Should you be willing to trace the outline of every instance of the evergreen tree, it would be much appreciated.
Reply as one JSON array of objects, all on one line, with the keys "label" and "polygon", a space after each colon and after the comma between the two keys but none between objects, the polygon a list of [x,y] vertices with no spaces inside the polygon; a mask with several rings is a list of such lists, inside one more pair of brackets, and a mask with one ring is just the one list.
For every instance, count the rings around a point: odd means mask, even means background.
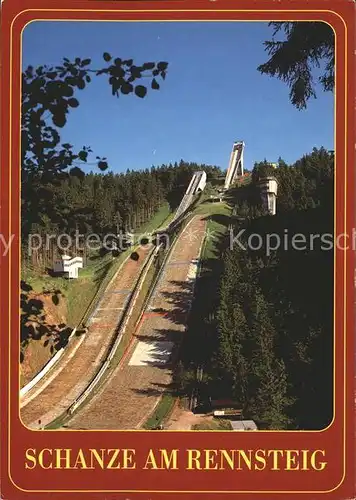
[{"label": "evergreen tree", "polygon": [[[273,28],[273,40],[263,43],[270,58],[266,63],[260,65],[258,69],[261,73],[277,77],[288,84],[290,88],[290,101],[299,109],[305,108],[309,99],[316,96],[315,87],[312,74],[312,68],[324,67],[321,75],[318,79],[325,92],[334,90],[335,44],[333,28],[324,22],[271,22],[270,24]],[[282,40],[275,40],[275,36],[282,31],[284,35]]]}]

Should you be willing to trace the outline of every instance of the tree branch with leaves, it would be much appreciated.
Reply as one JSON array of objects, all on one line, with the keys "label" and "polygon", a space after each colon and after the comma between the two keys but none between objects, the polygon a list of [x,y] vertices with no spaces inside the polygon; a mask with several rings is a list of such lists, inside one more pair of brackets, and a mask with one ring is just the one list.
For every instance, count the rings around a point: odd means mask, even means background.
[{"label": "tree branch with leaves", "polygon": [[[149,85],[152,90],[159,90],[161,80],[166,79],[168,63],[163,61],[157,62],[146,62],[140,65],[134,64],[133,59],[114,58],[106,51],[103,55],[104,67],[94,68],[90,58],[76,58],[72,61],[65,57],[60,65],[43,65],[36,68],[28,66],[22,75],[22,114],[21,137],[22,171],[22,222],[23,230],[28,231],[32,222],[41,222],[40,214],[45,213],[48,200],[52,195],[52,186],[57,184],[70,175],[82,178],[84,174],[80,167],[88,162],[92,151],[90,146],[84,146],[77,152],[71,143],[62,143],[60,132],[67,122],[68,114],[80,105],[78,98],[80,93],[91,83],[93,77],[106,77],[113,96],[118,97],[132,93],[139,98],[145,98]],[[108,168],[107,157],[96,156],[94,163],[102,172]]]},{"label": "tree branch with leaves", "polygon": [[[147,93],[147,86],[141,83],[142,78],[151,78],[150,89],[157,90],[161,87],[158,80],[166,78],[168,62],[147,62],[140,65],[135,65],[133,59],[114,58],[106,52],[102,55],[106,66],[98,69],[91,68],[91,58],[82,59],[78,57],[71,61],[65,57],[62,64],[57,66],[41,66],[35,69],[31,65],[22,73],[22,165],[24,174],[31,174],[46,180],[64,172],[76,161],[86,162],[91,151],[90,147],[84,147],[78,152],[73,152],[73,145],[61,143],[59,130],[65,126],[70,110],[79,106],[79,101],[76,96],[79,90],[83,90],[92,82],[92,76],[107,76],[112,95],[117,97],[133,93],[140,98],[144,98]],[[105,158],[97,157],[97,166],[104,171],[108,166]],[[79,173],[77,168],[73,173]]]}]

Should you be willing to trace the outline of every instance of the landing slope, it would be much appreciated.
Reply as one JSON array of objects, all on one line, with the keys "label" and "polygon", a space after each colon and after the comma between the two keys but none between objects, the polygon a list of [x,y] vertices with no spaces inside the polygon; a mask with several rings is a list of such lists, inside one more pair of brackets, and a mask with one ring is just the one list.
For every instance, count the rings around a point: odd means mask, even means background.
[{"label": "landing slope", "polygon": [[109,380],[83,409],[71,419],[67,427],[74,429],[134,429],[140,427],[154,408],[163,392],[168,388],[172,377],[172,370],[179,345],[185,332],[186,322],[193,296],[193,288],[198,265],[198,261],[205,233],[206,223],[202,216],[196,216],[187,224],[172,250],[146,311],[123,358]]}]

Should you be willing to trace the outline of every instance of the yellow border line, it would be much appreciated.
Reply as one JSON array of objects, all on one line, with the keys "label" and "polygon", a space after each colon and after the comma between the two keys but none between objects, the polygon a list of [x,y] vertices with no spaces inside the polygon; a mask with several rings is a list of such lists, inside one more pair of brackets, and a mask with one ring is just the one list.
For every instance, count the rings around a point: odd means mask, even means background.
[{"label": "yellow border line", "polygon": [[[49,19],[51,20],[45,18],[41,19],[30,20],[22,29],[21,38],[22,39],[23,32],[26,26],[37,21],[43,22],[47,21],[70,22],[102,22],[101,20],[63,19]],[[335,419],[335,396],[333,399],[333,418],[329,425],[323,429],[317,431],[299,430],[287,430],[281,431],[265,430],[259,432],[286,432],[290,433],[299,432],[308,432],[317,433],[324,432],[330,428],[333,424]],[[336,163],[337,154],[336,147],[336,78],[335,81],[334,113],[334,132],[335,154],[335,165]],[[202,20],[202,22],[264,22],[260,20],[235,21],[231,20],[213,21],[207,20]],[[334,305],[335,307],[336,265],[336,253],[334,253]],[[156,22],[156,21],[147,20],[149,21],[121,20],[117,21],[113,20],[103,20],[103,22]],[[168,432],[227,432],[225,431],[218,430],[194,431],[180,431],[177,430]],[[334,396],[335,394],[335,347],[333,351],[334,367],[333,382]],[[181,21],[169,20],[164,20],[164,22],[198,22],[195,20],[185,20]],[[67,429],[67,432],[93,432],[92,430],[79,430]],[[334,180],[334,202],[336,199],[336,171],[335,169]],[[97,429],[95,432],[119,432],[119,430],[111,430]],[[26,428],[32,432],[43,432],[40,430],[30,428],[23,424],[25,428]],[[329,25],[333,29],[335,36],[335,40],[337,39],[335,30],[332,25],[324,21],[320,20],[319,21]],[[334,332],[334,341],[336,340],[335,331],[335,315],[333,316]],[[336,236],[336,217],[334,213],[334,232]],[[56,432],[56,429],[46,429],[46,432]],[[125,430],[125,432],[136,432],[139,430]],[[72,9],[62,9],[62,11],[72,11]],[[116,11],[101,11],[104,12],[118,12]],[[137,12],[152,12],[151,11],[142,11]],[[49,9],[38,9],[41,10],[51,10]],[[346,166],[345,168],[345,178],[346,176]],[[249,9],[245,12],[251,12]],[[328,13],[333,11],[324,11]],[[345,108],[347,108],[347,104],[345,104]],[[346,221],[345,223],[345,231],[346,229]],[[21,261],[20,255],[19,253],[20,263]],[[74,12],[78,10],[73,9]],[[302,12],[309,12],[303,10]],[[22,50],[21,52],[21,59],[22,57]],[[19,381],[20,379],[20,372],[19,374]],[[19,411],[19,418],[21,419]],[[33,9],[27,9],[30,11]],[[200,13],[200,10],[196,11]],[[276,12],[280,12],[278,9]],[[157,22],[161,22],[161,20],[157,21]],[[119,11],[122,12],[127,12],[125,11]],[[132,11],[126,11],[129,12],[134,12]],[[186,12],[185,10],[181,12]],[[346,24],[345,26],[347,31]],[[335,46],[337,46],[336,42]]]},{"label": "yellow border line", "polygon": [[[248,493],[328,493],[336,490],[343,482],[345,478],[346,450],[346,410],[345,406],[346,402],[346,275],[346,251],[344,250],[344,373],[344,426],[343,430],[344,444],[343,476],[341,482],[334,488],[330,490],[287,491],[260,491],[253,491],[243,490],[239,491],[171,490],[28,490],[18,487],[12,480],[10,469],[10,459],[8,463],[8,471],[10,480],[17,489],[27,492],[90,492],[155,493],[221,493],[225,494]],[[11,24],[10,31],[10,111],[12,111],[12,73],[13,59],[12,55],[13,43],[13,24],[22,13],[39,11],[50,12],[128,12],[132,13],[143,12],[183,12],[187,13],[196,12],[247,12],[251,13],[258,12],[268,13],[273,12],[290,12],[309,13],[309,10],[284,10],[278,9],[252,10],[227,9],[223,10],[197,9],[181,9],[143,10],[121,10],[57,9],[27,9],[16,15]],[[348,38],[347,26],[343,18],[336,12],[329,10],[314,10],[310,12],[332,13],[342,20],[345,30],[345,136],[345,147],[344,178],[346,187],[347,173],[347,104],[348,100],[347,83],[348,61],[347,54]],[[269,20],[262,19],[246,20],[221,20],[217,19],[207,20],[181,20],[168,20],[160,19],[158,20],[144,20],[143,22],[221,22],[268,22]],[[317,431],[258,431],[264,433],[278,432],[289,433],[320,433],[325,431],[333,424],[335,417],[335,345],[334,342],[334,396],[333,400],[334,416],[331,424],[323,430]],[[43,19],[43,21],[111,22],[142,22],[141,20],[117,20],[54,19]],[[152,432],[140,430],[104,430],[80,431],[74,430],[71,432]],[[9,145],[9,169],[11,166],[12,124],[12,116],[10,112]],[[8,413],[9,419],[8,439],[9,453],[10,451],[10,430],[11,426],[10,409],[10,403],[11,385],[9,376],[9,398]],[[11,229],[11,176],[9,176],[9,229]],[[336,138],[336,79],[335,77],[334,118],[334,138]],[[334,305],[335,307],[336,268],[335,264],[336,256],[336,251],[334,257]],[[11,292],[9,298],[9,333],[11,330]],[[344,230],[346,233],[346,216],[347,194],[345,189],[345,199]],[[178,431],[168,431],[169,432],[231,432],[229,431]],[[11,260],[11,248],[9,254],[9,285],[11,286],[10,278]],[[336,198],[336,170],[335,168],[334,203],[334,209]],[[41,19],[33,19],[22,28],[21,37],[25,27],[35,21],[41,21]],[[10,335],[9,356],[9,366],[11,366],[11,337]],[[334,27],[325,21],[321,20],[333,29],[336,43],[337,37]],[[334,317],[334,341],[336,340],[335,331],[335,314]],[[335,50],[335,67],[336,69],[337,50]],[[334,213],[334,231],[336,227],[336,218]],[[335,142],[335,166],[336,162],[336,140]],[[22,49],[20,55],[20,63],[22,60]],[[36,430],[30,430],[34,432],[44,432]],[[20,103],[20,117],[21,115],[21,101]],[[317,21],[316,18],[309,21]]]}]

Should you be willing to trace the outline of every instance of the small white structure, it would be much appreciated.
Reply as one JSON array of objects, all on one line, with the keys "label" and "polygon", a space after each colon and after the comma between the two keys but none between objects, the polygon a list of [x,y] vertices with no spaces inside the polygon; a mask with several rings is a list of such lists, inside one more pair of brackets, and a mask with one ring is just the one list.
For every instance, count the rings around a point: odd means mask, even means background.
[{"label": "small white structure", "polygon": [[238,176],[242,177],[244,175],[243,158],[243,154],[245,145],[244,141],[234,142],[231,154],[228,168],[225,179],[224,188],[225,190],[229,189],[230,185],[235,181]]},{"label": "small white structure", "polygon": [[68,273],[68,278],[78,278],[78,269],[83,267],[83,261],[82,257],[71,257],[67,255],[62,255],[60,259],[56,259],[54,262],[53,271],[60,273]]},{"label": "small white structure", "polygon": [[268,176],[260,179],[259,183],[258,183],[261,190],[261,195],[264,206],[272,216],[276,214],[276,202],[278,186],[278,183],[276,178],[272,176]]}]

